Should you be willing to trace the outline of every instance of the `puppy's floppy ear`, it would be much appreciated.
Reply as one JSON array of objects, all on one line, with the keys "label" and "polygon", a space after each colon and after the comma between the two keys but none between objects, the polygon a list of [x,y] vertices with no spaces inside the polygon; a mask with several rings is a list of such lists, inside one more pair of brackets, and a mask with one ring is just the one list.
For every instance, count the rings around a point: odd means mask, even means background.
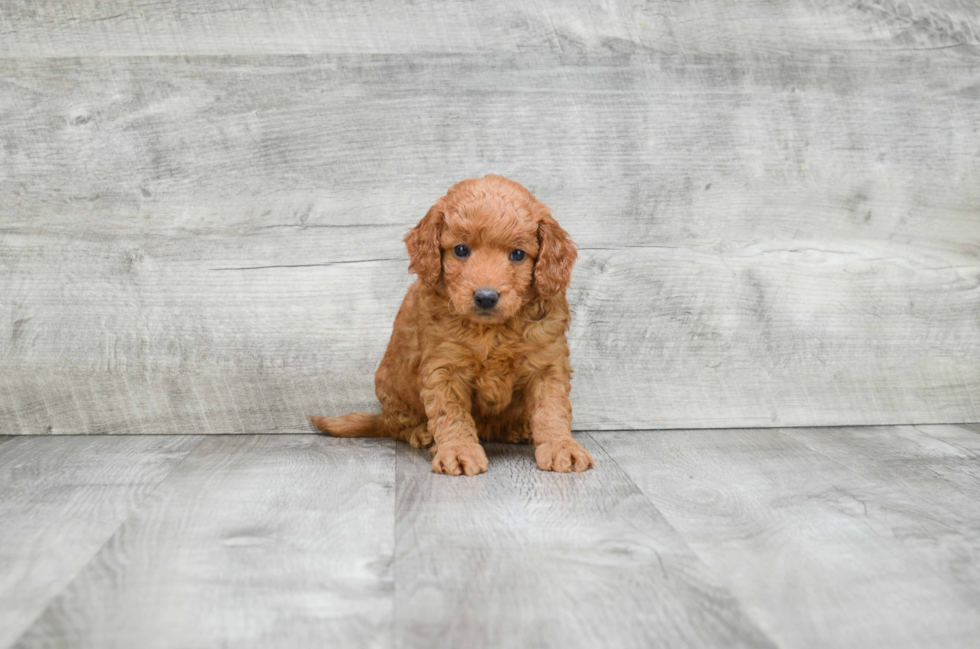
[{"label": "puppy's floppy ear", "polygon": [[570,283],[572,270],[577,257],[577,251],[567,232],[560,227],[546,207],[541,205],[538,228],[539,252],[534,271],[534,282],[540,295],[544,297],[550,297],[566,289]]},{"label": "puppy's floppy ear", "polygon": [[425,282],[431,285],[437,283],[442,271],[440,238],[444,216],[444,208],[441,201],[433,205],[422,220],[406,235],[404,240],[410,257],[409,271],[416,273]]}]

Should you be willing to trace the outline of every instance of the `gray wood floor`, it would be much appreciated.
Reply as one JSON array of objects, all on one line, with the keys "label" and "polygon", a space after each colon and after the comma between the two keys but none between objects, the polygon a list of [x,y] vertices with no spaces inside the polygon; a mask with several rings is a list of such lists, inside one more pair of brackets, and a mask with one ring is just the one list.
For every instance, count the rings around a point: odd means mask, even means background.
[{"label": "gray wood floor", "polygon": [[0,437],[0,647],[613,646],[960,647],[973,645],[980,631],[980,426],[933,425],[859,428],[759,429],[581,433],[578,437],[596,457],[597,469],[577,476],[538,472],[530,446],[489,446],[490,472],[468,479],[432,475],[426,454],[388,440],[341,440],[312,435]]}]

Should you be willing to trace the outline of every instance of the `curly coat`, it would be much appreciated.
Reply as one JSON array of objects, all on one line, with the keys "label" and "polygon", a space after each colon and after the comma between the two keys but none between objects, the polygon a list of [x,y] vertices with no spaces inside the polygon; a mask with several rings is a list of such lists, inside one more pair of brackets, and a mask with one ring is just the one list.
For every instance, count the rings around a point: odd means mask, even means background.
[{"label": "curly coat", "polygon": [[[565,294],[577,254],[573,242],[551,215],[550,210],[521,185],[498,175],[457,182],[404,238],[410,258],[409,270],[418,275],[397,315],[388,347],[375,376],[376,393],[382,407],[381,414],[352,413],[342,417],[310,417],[317,428],[339,437],[388,436],[420,448],[431,446],[434,473],[475,475],[487,469],[487,458],[479,440],[514,442],[533,441],[538,468],[562,472],[581,471],[593,467],[593,458],[571,435],[572,412],[569,398],[571,371],[566,333],[571,318]],[[490,310],[473,304],[477,289],[493,290],[500,297]],[[469,250],[464,258],[455,253],[461,245]]]}]

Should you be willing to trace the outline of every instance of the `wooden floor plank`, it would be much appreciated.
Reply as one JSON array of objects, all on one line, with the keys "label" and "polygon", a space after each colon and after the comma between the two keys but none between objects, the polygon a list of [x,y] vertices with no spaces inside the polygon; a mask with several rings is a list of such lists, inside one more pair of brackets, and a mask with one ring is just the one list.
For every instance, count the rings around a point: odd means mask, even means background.
[{"label": "wooden floor plank", "polygon": [[429,455],[399,444],[396,537],[396,635],[406,647],[723,646],[770,646],[767,638],[747,619],[736,602],[718,585],[666,521],[587,434],[578,439],[595,454],[596,468],[583,474],[564,475],[538,471],[531,446],[488,445],[489,471],[475,478],[461,479],[431,474]]},{"label": "wooden floor plank", "polygon": [[972,644],[980,631],[980,571],[975,546],[959,531],[943,524],[942,514],[923,512],[901,488],[874,482],[775,430],[704,430],[594,434],[597,441],[625,470],[714,573],[720,577],[764,631],[783,647],[962,647]]},{"label": "wooden floor plank", "polygon": [[578,436],[597,458],[597,468],[584,474],[559,475],[537,471],[530,446],[490,445],[490,472],[471,480],[432,475],[426,454],[398,445],[386,440],[340,440],[314,436],[252,436],[182,437],[126,436],[0,437],[0,647],[16,646],[292,646],[438,646],[733,646],[840,647],[967,646],[980,630],[980,514],[970,497],[980,448],[980,427],[965,425],[832,429],[732,430],[599,433]]},{"label": "wooden floor plank", "polygon": [[624,52],[654,50],[669,53],[827,51],[854,49],[918,49],[966,47],[976,42],[980,13],[972,0],[861,0],[847,3],[759,0],[732,3],[689,0],[649,3],[614,0],[596,3],[585,0],[502,0],[491,5],[461,1],[427,0],[396,4],[335,0],[327,3],[296,0],[225,0],[220,3],[197,0],[67,2],[41,0],[33,2],[8,2],[3,10],[0,35],[0,56],[67,56],[229,54],[248,52],[303,54],[319,52],[413,52],[508,51],[517,53],[531,50]]},{"label": "wooden floor plank", "polygon": [[226,436],[206,438],[133,514],[62,594],[54,600],[15,646],[132,647],[220,646],[261,647],[381,646],[390,644],[392,589],[390,565],[393,541],[394,499],[394,449],[391,440],[341,440],[311,435],[303,436]]},{"label": "wooden floor plank", "polygon": [[199,438],[180,436],[131,436],[110,438],[93,436],[65,436],[61,437],[25,437],[0,439],[0,647],[7,647],[32,623],[48,604],[79,572],[126,518],[198,442]]},{"label": "wooden floor plank", "polygon": [[958,425],[916,425],[915,429],[921,432],[946,442],[976,457],[980,457],[980,424],[962,424]]},{"label": "wooden floor plank", "polygon": [[943,439],[945,437],[969,440],[977,436],[956,426],[933,426],[921,431],[918,426],[870,426],[833,428],[794,428],[781,430],[784,434],[861,475],[880,484],[900,489],[907,498],[909,507],[918,509],[923,516],[930,516],[968,536],[980,562],[980,455]]}]

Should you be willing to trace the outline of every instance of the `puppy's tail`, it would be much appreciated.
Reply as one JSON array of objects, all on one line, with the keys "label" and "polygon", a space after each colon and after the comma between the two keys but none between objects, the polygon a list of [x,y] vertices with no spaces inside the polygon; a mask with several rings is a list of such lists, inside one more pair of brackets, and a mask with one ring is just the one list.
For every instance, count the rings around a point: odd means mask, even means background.
[{"label": "puppy's tail", "polygon": [[386,437],[389,433],[384,429],[381,414],[357,413],[351,413],[341,417],[310,417],[311,422],[320,430],[337,437]]}]

